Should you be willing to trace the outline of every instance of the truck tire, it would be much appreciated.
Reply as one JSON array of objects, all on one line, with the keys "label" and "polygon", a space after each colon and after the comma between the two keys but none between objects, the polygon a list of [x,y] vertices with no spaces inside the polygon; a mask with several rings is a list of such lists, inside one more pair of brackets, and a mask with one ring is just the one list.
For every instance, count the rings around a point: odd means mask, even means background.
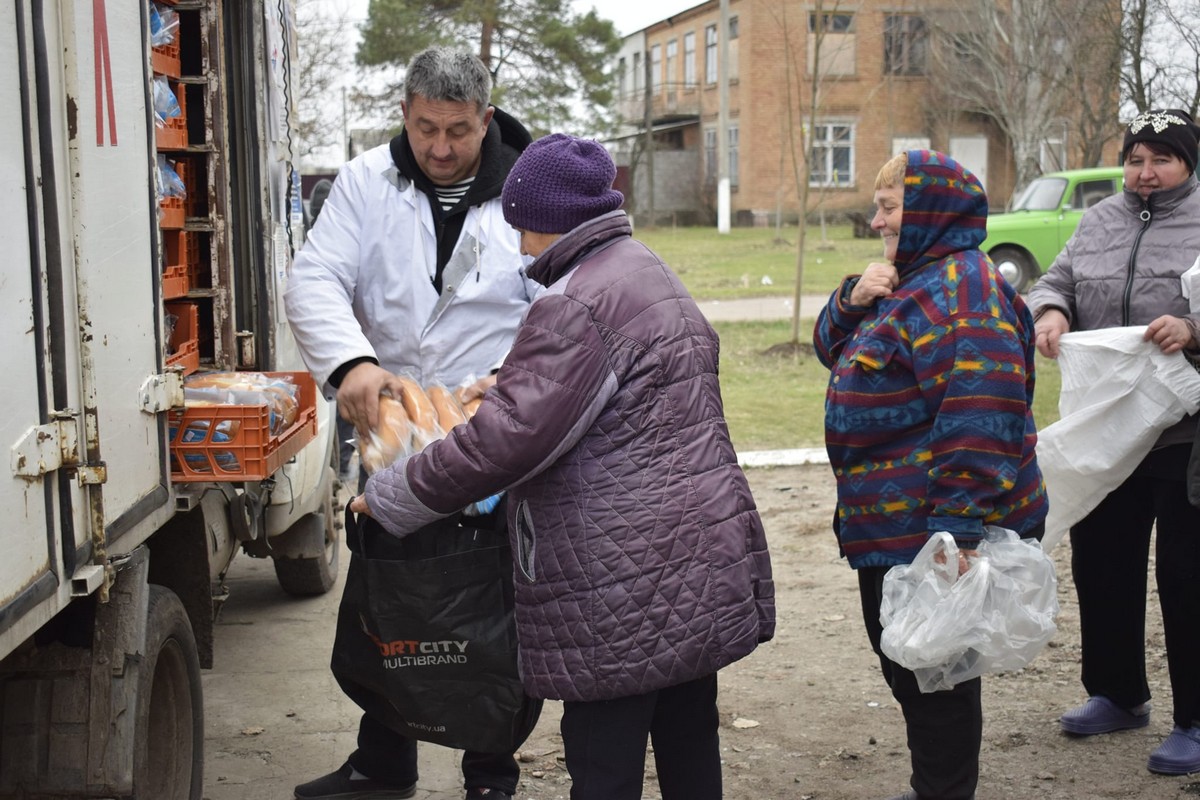
[{"label": "truck tire", "polygon": [[201,800],[203,787],[204,735],[201,669],[191,625],[181,602],[168,588],[151,584],[149,590],[145,653],[139,676],[136,737],[134,761],[134,788],[136,800]]},{"label": "truck tire", "polygon": [[996,266],[997,270],[1017,292],[1024,293],[1028,291],[1041,275],[1032,257],[1022,250],[1014,247],[998,247],[989,253],[990,258]]},{"label": "truck tire", "polygon": [[277,579],[283,591],[295,596],[313,596],[327,593],[336,582],[338,573],[340,542],[339,516],[334,509],[334,491],[324,501],[321,511],[307,515],[296,522],[294,529],[303,526],[319,526],[324,543],[324,551],[321,555],[313,557],[283,558],[279,557],[273,559]]}]

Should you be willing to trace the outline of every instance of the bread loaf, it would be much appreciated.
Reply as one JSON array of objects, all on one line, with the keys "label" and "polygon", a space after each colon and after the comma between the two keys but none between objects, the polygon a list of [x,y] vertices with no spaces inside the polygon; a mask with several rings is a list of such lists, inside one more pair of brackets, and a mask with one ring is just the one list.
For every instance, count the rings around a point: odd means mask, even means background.
[{"label": "bread loaf", "polygon": [[366,438],[359,436],[359,447],[361,463],[368,474],[387,467],[410,451],[413,435],[412,424],[402,403],[388,396],[381,396],[379,400],[379,424]]},{"label": "bread loaf", "polygon": [[435,410],[439,426],[444,433],[448,433],[453,427],[466,421],[467,418],[460,403],[446,387],[434,384],[427,387],[426,392]]}]

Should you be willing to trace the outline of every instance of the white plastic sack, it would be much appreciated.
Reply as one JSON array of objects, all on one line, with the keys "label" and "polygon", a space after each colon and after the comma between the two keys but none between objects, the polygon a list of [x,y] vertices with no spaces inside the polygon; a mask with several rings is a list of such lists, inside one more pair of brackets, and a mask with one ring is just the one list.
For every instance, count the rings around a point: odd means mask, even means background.
[{"label": "white plastic sack", "polygon": [[1016,670],[1029,664],[1056,632],[1055,618],[1059,609],[1054,565],[1035,539],[1021,540],[1014,531],[989,526],[968,571],[958,576],[958,549],[951,534],[942,531],[932,536],[911,564],[891,568],[884,579],[880,619],[883,628],[881,648],[888,658],[915,673],[921,692],[944,690],[986,673]]},{"label": "white plastic sack", "polygon": [[1105,496],[1122,484],[1147,454],[1163,430],[1200,409],[1200,376],[1180,352],[1165,356],[1155,343],[1143,341],[1145,326],[1067,333],[1061,337],[1058,361],[1063,381],[1059,403],[1060,419],[1039,433],[1037,456],[1050,500],[1042,546],[1048,553],[1073,525],[1098,506]]},{"label": "white plastic sack", "polygon": [[1189,300],[1189,308],[1192,313],[1200,313],[1200,255],[1192,266],[1181,275],[1181,291],[1184,298]]}]

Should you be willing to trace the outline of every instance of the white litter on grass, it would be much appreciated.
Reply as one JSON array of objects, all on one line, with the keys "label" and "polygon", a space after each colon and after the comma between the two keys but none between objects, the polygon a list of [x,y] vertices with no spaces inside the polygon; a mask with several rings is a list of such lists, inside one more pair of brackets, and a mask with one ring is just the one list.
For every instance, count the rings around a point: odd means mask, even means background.
[{"label": "white litter on grass", "polygon": [[748,729],[757,727],[761,724],[759,722],[751,719],[742,718],[738,717],[733,720],[732,725],[734,728],[741,729]]}]

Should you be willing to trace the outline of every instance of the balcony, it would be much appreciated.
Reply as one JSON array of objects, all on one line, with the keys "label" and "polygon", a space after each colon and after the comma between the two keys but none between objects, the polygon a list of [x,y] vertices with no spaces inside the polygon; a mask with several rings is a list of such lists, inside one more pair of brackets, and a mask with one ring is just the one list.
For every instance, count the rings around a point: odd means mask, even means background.
[{"label": "balcony", "polygon": [[617,110],[623,122],[635,126],[643,124],[646,114],[646,103],[649,98],[651,104],[650,115],[652,124],[657,124],[699,118],[702,108],[702,90],[699,84],[687,85],[680,83],[669,83],[659,85],[649,97],[641,90],[619,94],[617,101]]}]

